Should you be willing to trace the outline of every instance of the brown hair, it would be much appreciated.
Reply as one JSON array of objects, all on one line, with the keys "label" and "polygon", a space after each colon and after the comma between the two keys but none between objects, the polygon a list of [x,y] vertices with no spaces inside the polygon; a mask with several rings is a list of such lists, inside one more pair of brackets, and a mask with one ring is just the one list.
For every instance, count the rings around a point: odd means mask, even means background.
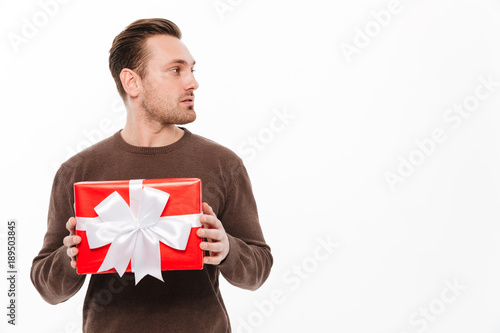
[{"label": "brown hair", "polygon": [[146,75],[145,65],[148,57],[148,52],[145,46],[147,38],[156,35],[164,34],[173,36],[181,40],[182,33],[176,24],[168,20],[159,18],[153,18],[151,19],[142,19],[135,21],[125,28],[121,33],[116,36],[110,49],[109,62],[109,67],[116,84],[118,91],[124,100],[127,95],[121,83],[120,76],[122,69],[127,68],[135,71],[143,79]]}]

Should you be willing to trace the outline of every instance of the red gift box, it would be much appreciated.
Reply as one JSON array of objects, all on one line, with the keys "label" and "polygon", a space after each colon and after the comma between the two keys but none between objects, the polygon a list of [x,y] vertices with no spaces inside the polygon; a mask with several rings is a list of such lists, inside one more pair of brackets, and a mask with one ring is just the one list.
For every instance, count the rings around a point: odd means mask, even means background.
[{"label": "red gift box", "polygon": [[134,272],[136,276],[136,284],[146,273],[161,279],[161,270],[191,270],[203,268],[203,252],[199,246],[202,240],[195,233],[201,226],[199,218],[202,212],[201,187],[201,180],[196,178],[176,178],[174,179],[154,179],[144,180],[80,182],[74,184],[75,197],[76,233],[82,240],[78,247],[79,251],[77,258],[77,274],[113,273]]}]

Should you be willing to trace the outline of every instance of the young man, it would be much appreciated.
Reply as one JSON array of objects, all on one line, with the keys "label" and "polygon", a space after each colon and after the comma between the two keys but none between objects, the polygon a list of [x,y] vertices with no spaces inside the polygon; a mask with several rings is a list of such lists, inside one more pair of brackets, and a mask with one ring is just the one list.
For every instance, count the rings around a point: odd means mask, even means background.
[{"label": "young man", "polygon": [[193,75],[195,61],[181,40],[181,32],[174,23],[163,19],[143,19],[131,24],[115,38],[110,53],[110,69],[127,109],[127,119],[123,130],[72,157],[62,164],[55,177],[50,201],[47,231],[41,251],[33,261],[31,279],[37,290],[48,303],[55,304],[65,301],[74,295],[84,283],[85,275],[78,275],[75,270],[80,237],[75,235],[73,183],[83,181],[200,177],[203,185],[203,215],[199,218],[204,227],[199,229],[198,235],[206,240],[199,246],[209,254],[205,257],[203,270],[161,272],[164,282],[147,275],[135,286],[132,273],[91,275],[83,310],[83,332],[231,332],[229,320],[219,289],[219,272],[234,286],[252,290],[261,286],[268,277],[273,261],[269,246],[265,242],[258,219],[256,206],[248,176],[241,159],[228,149],[177,126],[195,121],[194,92],[199,86]]}]

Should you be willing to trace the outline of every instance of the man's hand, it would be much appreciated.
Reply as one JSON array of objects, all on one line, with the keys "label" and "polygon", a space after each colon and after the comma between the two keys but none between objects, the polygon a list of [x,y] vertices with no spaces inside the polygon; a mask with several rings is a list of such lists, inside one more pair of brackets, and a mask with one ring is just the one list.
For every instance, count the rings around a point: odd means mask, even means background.
[{"label": "man's hand", "polygon": [[202,238],[207,238],[207,242],[201,242],[200,249],[210,251],[210,256],[204,258],[204,263],[207,264],[217,265],[225,259],[229,251],[229,240],[221,222],[214,213],[212,208],[207,203],[203,203],[202,208],[203,214],[200,218],[201,223],[203,224],[203,228],[201,228],[197,231],[197,235]]},{"label": "man's hand", "polygon": [[76,269],[76,255],[78,254],[78,250],[75,246],[81,242],[81,237],[77,236],[76,235],[76,219],[73,217],[71,217],[66,224],[66,227],[70,233],[70,235],[65,237],[63,241],[63,243],[67,248],[67,254],[71,259],[71,266]]}]

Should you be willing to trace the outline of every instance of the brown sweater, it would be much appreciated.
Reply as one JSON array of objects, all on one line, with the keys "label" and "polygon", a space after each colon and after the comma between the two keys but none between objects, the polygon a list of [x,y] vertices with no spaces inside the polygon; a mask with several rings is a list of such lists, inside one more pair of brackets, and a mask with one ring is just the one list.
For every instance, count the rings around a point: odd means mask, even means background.
[{"label": "brown sweater", "polygon": [[231,151],[209,140],[194,134],[183,128],[185,132],[182,138],[173,144],[162,147],[138,147],[127,144],[122,138],[119,132],[72,157],[62,164],[55,177],[50,200],[47,231],[42,249],[34,259],[31,271],[32,282],[43,298],[51,304],[64,302],[78,292],[85,280],[86,275],[78,275],[70,265],[70,261],[62,244],[63,238],[69,234],[64,225],[74,213],[73,206],[74,199],[73,186],[74,182],[85,181],[171,178],[198,178],[202,180],[203,201],[208,203],[222,222],[229,238],[230,250],[225,260],[218,266],[204,265],[203,270],[183,271],[163,271],[164,283],[148,275],[135,285],[132,273],[127,273],[121,278],[116,274],[91,274],[83,309],[83,332],[92,333],[121,332],[195,332],[214,333],[231,332],[229,318],[219,290],[219,271],[233,285],[246,289],[254,290],[261,286],[269,275],[273,260],[269,247],[265,242],[258,219],[257,210],[249,178],[241,160]]}]

